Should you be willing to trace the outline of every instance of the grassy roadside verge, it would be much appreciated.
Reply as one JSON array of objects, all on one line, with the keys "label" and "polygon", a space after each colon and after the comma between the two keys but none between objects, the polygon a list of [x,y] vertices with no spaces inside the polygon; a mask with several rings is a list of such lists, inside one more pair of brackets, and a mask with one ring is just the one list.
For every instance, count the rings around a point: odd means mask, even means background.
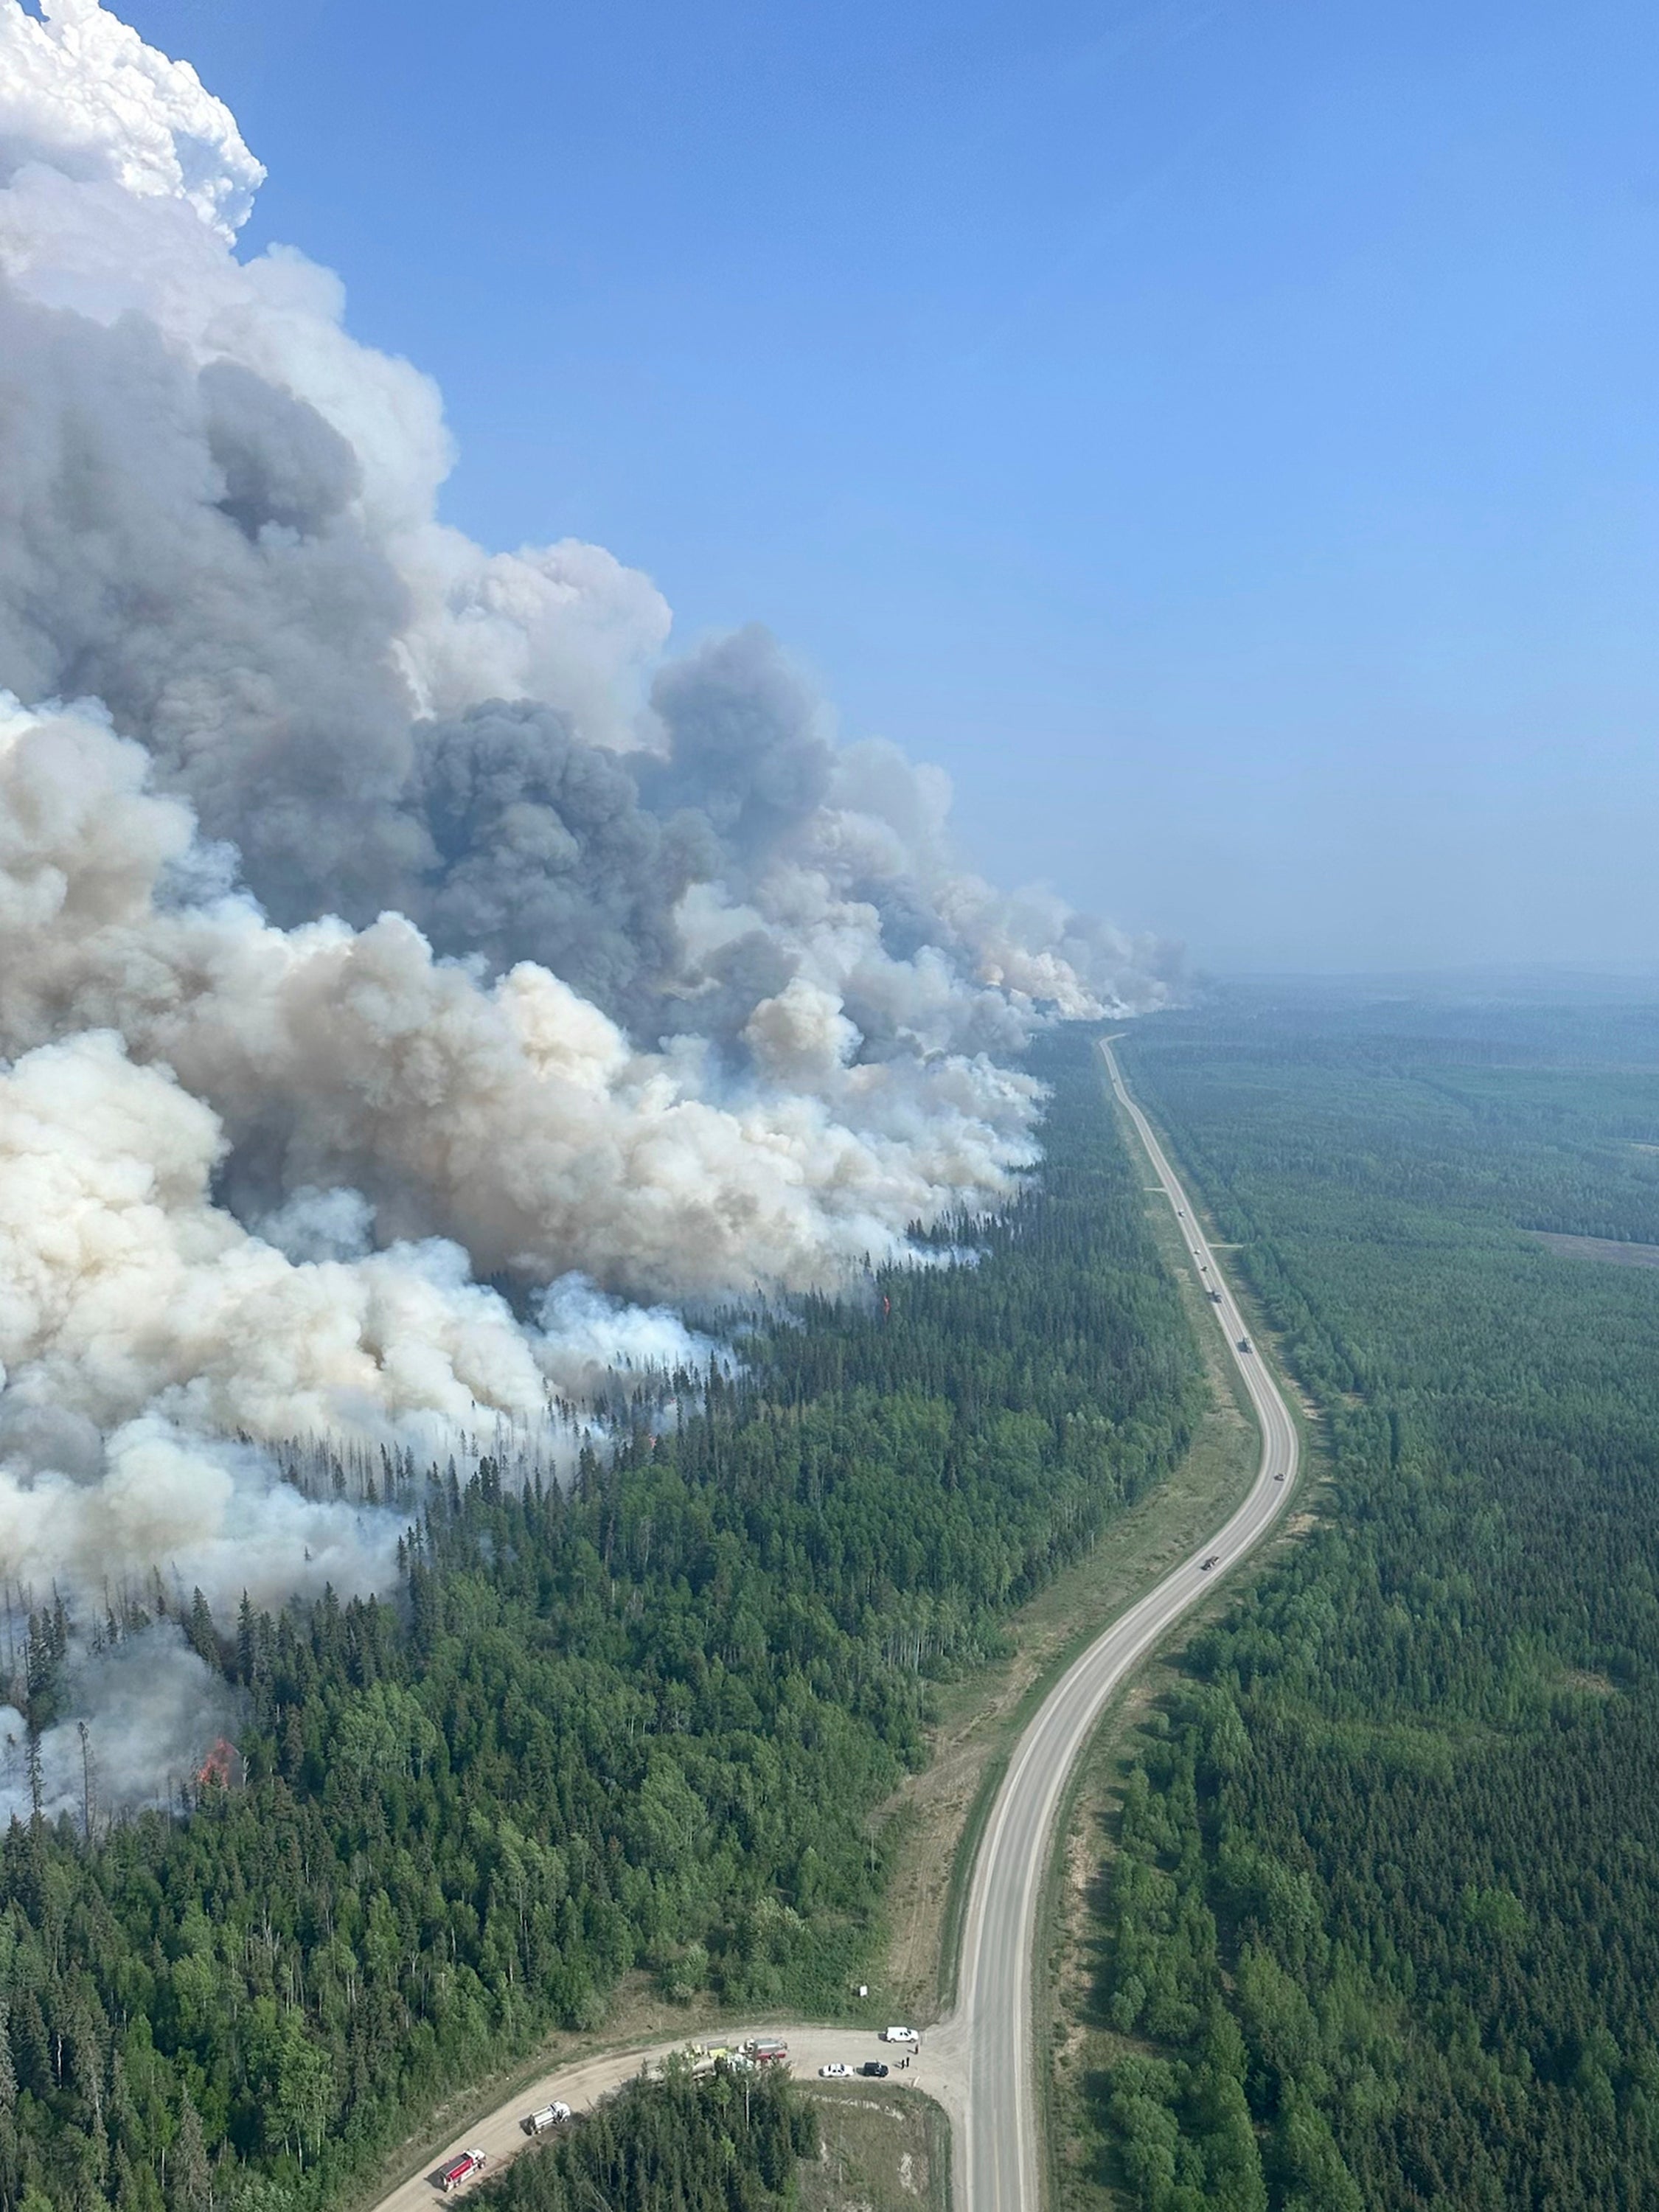
[{"label": "grassy roadside verge", "polygon": [[951,2144],[949,2116],[931,2099],[910,2090],[896,2094],[858,2084],[813,2084],[805,2090],[820,2118],[819,2158],[802,2169],[799,2191],[800,2212],[950,2212]]},{"label": "grassy roadside verge", "polygon": [[[1130,2050],[1145,2047],[1115,2032],[1096,2003],[1105,1873],[1113,1856],[1121,1792],[1145,1731],[1161,1732],[1164,1705],[1185,1683],[1182,1654],[1190,1638],[1268,1572],[1311,1523],[1315,1512],[1304,1508],[1291,1513],[1238,1574],[1183,1620],[1113,1701],[1074,1771],[1057,1820],[1040,1899],[1034,1961],[1033,2022],[1042,2108],[1047,2201],[1054,2212],[1121,2212],[1127,2201],[1116,2192],[1093,2093],[1105,2072]],[[1315,1462],[1304,1479],[1320,1480],[1323,1467]]]},{"label": "grassy roadside verge", "polygon": [[[1044,1872],[1033,1962],[1033,2031],[1043,2140],[1043,2187],[1051,2212],[1120,2212],[1127,2201],[1116,2190],[1108,2142],[1099,2125],[1099,2084],[1113,2064],[1137,2045],[1113,2029],[1096,1999],[1102,1939],[1100,1912],[1123,1789],[1143,1730],[1161,1729],[1164,1703],[1183,1680],[1182,1653],[1192,1636],[1264,1577],[1313,1522],[1330,1465],[1322,1416],[1286,1368],[1282,1349],[1248,1285],[1230,1269],[1229,1280],[1258,1350],[1270,1360],[1300,1435],[1296,1506],[1243,1565],[1181,1621],[1112,1701],[1067,1784]],[[1227,1251],[1176,1142],[1139,1097],[1214,1249]]]},{"label": "grassy roadside verge", "polygon": [[[1325,1463],[1324,1432],[1326,1415],[1287,1363],[1281,1333],[1273,1327],[1244,1269],[1223,1263],[1227,1280],[1253,1342],[1267,1348],[1274,1376],[1297,1424],[1303,1459],[1297,1480],[1298,1492],[1310,1481],[1314,1470]],[[1243,1249],[1222,1236],[1219,1224],[1206,1198],[1202,1180],[1188,1159],[1180,1137],[1135,1084],[1132,1053],[1121,1060],[1125,1079],[1186,1193],[1198,1224],[1212,1250],[1223,1255]],[[1185,1282],[1190,1257],[1183,1239],[1175,1235],[1173,1271]],[[1144,1160],[1145,1155],[1127,1116],[1115,1109],[1133,1157]]]},{"label": "grassy roadside verge", "polygon": [[[1145,1170],[1147,1216],[1162,1262],[1176,1283],[1206,1364],[1211,1403],[1182,1465],[1105,1529],[1093,1553],[1057,1578],[1006,1625],[1012,1656],[944,1689],[930,1763],[884,1811],[904,1841],[884,1914],[891,1942],[884,1966],[872,1960],[872,2006],[890,2017],[933,2020],[953,1999],[959,1932],[975,1849],[1013,1743],[1042,1699],[1081,1650],[1176,1561],[1188,1554],[1245,1494],[1254,1474],[1260,1443],[1242,1385],[1224,1352],[1179,1225],[1150,1173],[1131,1123],[1112,1105],[1130,1158]],[[448,2099],[356,2193],[354,2204],[365,2207],[420,2171],[438,2143],[460,2133],[561,2063],[714,2031],[738,2017],[703,1999],[692,2008],[670,2005],[643,1975],[622,1984],[599,2031],[555,2035],[521,2063]]]},{"label": "grassy roadside verge", "polygon": [[[978,1847],[999,1788],[1021,1733],[1050,1691],[1082,1650],[1154,1583],[1165,1566],[1185,1555],[1244,1495],[1255,1471],[1255,1443],[1237,1409],[1217,1407],[1206,1418],[1183,1464],[1158,1491],[1126,1513],[1092,1558],[1058,1582],[1009,1626],[1018,1646],[1016,1660],[974,1677],[989,1718],[969,1731],[978,1753],[977,1782],[955,1841],[937,1942],[936,2011],[947,2010],[955,1999],[962,1926]],[[1023,1685],[1010,1702],[1012,1683],[1023,1675]]]},{"label": "grassy roadside verge", "polygon": [[890,1937],[884,1978],[896,2015],[935,2019],[954,2002],[961,1929],[978,1844],[1013,1745],[1037,1705],[1079,1654],[1171,1565],[1191,1551],[1246,1494],[1256,1467],[1260,1438],[1242,1384],[1220,1342],[1188,1247],[1127,1119],[1113,1102],[1103,1070],[1102,1088],[1130,1155],[1146,1171],[1147,1217],[1161,1260],[1176,1284],[1206,1368],[1211,1404],[1182,1466],[1114,1522],[1089,1556],[1060,1577],[1006,1624],[1012,1656],[953,1684],[942,1694],[929,1764],[884,1811],[902,1824],[902,1844],[885,1909]]}]

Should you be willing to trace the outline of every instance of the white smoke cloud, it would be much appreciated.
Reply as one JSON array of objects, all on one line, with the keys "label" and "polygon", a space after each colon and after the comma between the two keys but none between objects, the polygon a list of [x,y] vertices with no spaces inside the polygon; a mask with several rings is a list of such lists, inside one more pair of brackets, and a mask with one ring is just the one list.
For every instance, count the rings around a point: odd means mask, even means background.
[{"label": "white smoke cloud", "polygon": [[25,1054],[0,1081],[0,1353],[10,1393],[67,1408],[106,1430],[153,1408],[203,1434],[310,1435],[354,1426],[386,1431],[408,1413],[464,1423],[482,1406],[528,1416],[542,1411],[546,1395],[530,1341],[498,1296],[468,1282],[465,1254],[441,1243],[397,1245],[355,1261],[292,1261],[211,1203],[208,1187],[224,1146],[216,1117],[162,1069],[134,1066],[113,1034],[93,1030]]},{"label": "white smoke cloud", "polygon": [[[157,1622],[113,1646],[80,1656],[64,1685],[77,1717],[42,1730],[39,1741],[40,1808],[50,1820],[67,1814],[78,1826],[89,1813],[94,1832],[114,1811],[136,1804],[166,1802],[191,1784],[218,1737],[233,1732],[237,1718],[235,1698],[168,1622]],[[29,1817],[32,1808],[26,1719],[14,1708],[0,1706],[0,1823]]]},{"label": "white smoke cloud", "polygon": [[665,1307],[643,1308],[605,1295],[587,1278],[574,1272],[550,1284],[537,1300],[537,1316],[544,1338],[544,1364],[559,1391],[574,1399],[590,1395],[611,1378],[705,1371],[721,1348],[705,1334],[688,1328],[678,1314]]},{"label": "white smoke cloud", "polygon": [[263,174],[222,104],[91,0],[0,1],[0,1550],[10,1577],[94,1590],[112,1571],[158,1571],[212,1597],[374,1586],[390,1571],[386,1516],[303,1498],[263,1449],[297,1435],[436,1449],[462,1433],[557,1434],[560,1401],[602,1392],[609,1374],[703,1364],[712,1348],[677,1319],[674,1301],[840,1282],[904,1247],[908,1224],[998,1203],[1031,1162],[1038,1089],[1012,1061],[1040,1021],[1157,1006],[1174,988],[1170,956],[1035,892],[1010,897],[966,870],[951,844],[948,781],[879,742],[840,745],[829,714],[764,634],[744,630],[665,665],[669,611],[648,578],[579,543],[489,553],[437,519],[450,445],[431,381],[349,337],[339,280],[287,247],[240,259],[234,241]]},{"label": "white smoke cloud", "polygon": [[228,243],[246,217],[265,173],[244,144],[228,109],[206,93],[189,64],[168,60],[144,45],[138,34],[89,0],[58,0],[42,22],[12,7],[0,19],[0,179],[37,161],[75,179],[109,180],[133,198],[180,201]]},{"label": "white smoke cloud", "polygon": [[[288,1192],[348,1188],[365,1199],[387,1240],[454,1239],[483,1270],[544,1280],[577,1268],[611,1287],[681,1295],[806,1285],[902,1247],[908,1222],[1004,1194],[1030,1152],[1030,1080],[984,1061],[848,1063],[854,1031],[823,992],[797,981],[757,1006],[749,1024],[761,1067],[754,1081],[723,1083],[694,1039],[641,1054],[613,1021],[544,969],[522,963],[492,985],[439,960],[410,922],[387,915],[361,933],[330,920],[282,933],[243,899],[195,907],[157,903],[155,887],[189,849],[190,818],[181,802],[148,793],[146,756],[85,712],[35,715],[0,704],[0,1044],[15,1052],[96,1030],[118,1034],[133,1058],[165,1064],[178,1081],[142,1083],[108,1039],[21,1062],[9,1083],[39,1101],[119,1087],[123,1129],[143,1097],[156,1121],[137,1142],[159,1147],[187,1122],[197,1201],[226,1150],[234,1185],[239,1147]],[[239,1417],[269,1434],[270,1423],[244,1407]]]},{"label": "white smoke cloud", "polygon": [[373,1249],[374,1209],[361,1193],[344,1188],[325,1190],[302,1185],[280,1206],[251,1224],[260,1237],[295,1261],[347,1261],[364,1257]]},{"label": "white smoke cloud", "polygon": [[81,1481],[52,1469],[34,1474],[13,1460],[0,1470],[0,1534],[9,1583],[38,1599],[55,1577],[70,1590],[128,1589],[141,1601],[155,1577],[169,1598],[187,1603],[199,1588],[222,1622],[232,1619],[244,1591],[261,1605],[279,1607],[292,1596],[314,1597],[328,1585],[349,1591],[386,1585],[402,1525],[394,1514],[338,1500],[307,1498],[253,1449],[180,1431],[158,1416],[146,1416],[118,1428],[108,1438],[99,1474]]}]

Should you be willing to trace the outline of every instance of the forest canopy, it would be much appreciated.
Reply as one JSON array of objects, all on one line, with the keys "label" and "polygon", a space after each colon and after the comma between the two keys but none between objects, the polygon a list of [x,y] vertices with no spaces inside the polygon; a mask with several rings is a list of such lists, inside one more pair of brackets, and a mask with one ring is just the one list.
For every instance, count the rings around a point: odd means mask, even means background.
[{"label": "forest canopy", "polygon": [[1187,1692],[1144,1733],[1109,1865],[1099,2008],[1120,2041],[1097,2109],[1109,2169],[1146,2212],[1273,2206],[1274,2212],[1629,2211],[1659,2201],[1659,1284],[1654,1273],[1557,1255],[1537,1231],[1659,1243],[1659,1024],[1650,1006],[1275,1002],[1261,992],[1139,1032],[1127,1049],[1134,1082],[1174,1140],[1322,1415],[1332,1477],[1314,1528],[1189,1648]]},{"label": "forest canopy", "polygon": [[815,2110],[787,2079],[775,2071],[739,2081],[720,2069],[707,2078],[672,2072],[666,2079],[631,2084],[560,2136],[514,2161],[476,2194],[488,2212],[592,2212],[596,2202],[611,2208],[672,2208],[672,2212],[782,2212],[797,2201],[793,2183],[798,2164],[817,2149],[818,2129]]},{"label": "forest canopy", "polygon": [[[383,1596],[221,1619],[183,1592],[173,1610],[238,1702],[241,1786],[203,1785],[188,1818],[155,1811],[116,1825],[19,1820],[0,1844],[0,2206],[11,2212],[33,2188],[65,2212],[175,2207],[325,2205],[453,2088],[489,2075],[552,2028],[594,2026],[625,1974],[648,1975],[667,1996],[762,2006],[837,2002],[871,1944],[886,1869],[875,1810],[922,1756],[932,1684],[997,1647],[1003,1616],[1109,1531],[1113,1517],[1179,1458],[1202,1397],[1197,1355],[1105,1100],[1089,1034],[1053,1037],[1036,1061],[1051,1086],[1042,1175],[1002,1217],[951,1224],[935,1266],[882,1272],[859,1299],[805,1302],[750,1331],[735,1375],[713,1370],[667,1430],[641,1421],[610,1454],[589,1453],[574,1485],[507,1483],[496,1465],[398,1481],[409,1518],[400,1585]],[[29,1623],[9,1697],[39,1729],[57,1715],[71,1622],[46,1607]],[[115,1639],[143,1629],[131,1615],[91,1626]]]}]

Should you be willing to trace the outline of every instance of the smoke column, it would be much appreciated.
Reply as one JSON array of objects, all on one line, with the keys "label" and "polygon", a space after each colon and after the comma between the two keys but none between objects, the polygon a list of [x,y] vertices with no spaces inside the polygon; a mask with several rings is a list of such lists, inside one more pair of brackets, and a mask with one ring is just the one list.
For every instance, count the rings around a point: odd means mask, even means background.
[{"label": "smoke column", "polygon": [[[1175,987],[1170,956],[1036,892],[1008,896],[963,868],[951,843],[947,781],[878,740],[848,744],[774,641],[750,629],[669,659],[669,612],[649,579],[578,542],[490,554],[436,519],[450,449],[433,385],[347,334],[339,281],[289,247],[240,260],[234,241],[264,174],[222,104],[92,0],[52,0],[40,21],[0,0],[0,1567],[9,1585],[91,1593],[137,1565],[223,1606],[385,1582],[395,1534],[386,1516],[308,1499],[282,1480],[269,1447],[295,1434],[428,1450],[505,1421],[534,1434],[617,1367],[704,1357],[674,1312],[687,1299],[830,1285],[903,1249],[907,1224],[1000,1201],[1032,1160],[1036,1088],[1012,1062],[1039,1022],[1155,1007]],[[191,1655],[171,1649],[155,1695],[176,1711]],[[131,1717],[127,1674],[86,1693]]]}]

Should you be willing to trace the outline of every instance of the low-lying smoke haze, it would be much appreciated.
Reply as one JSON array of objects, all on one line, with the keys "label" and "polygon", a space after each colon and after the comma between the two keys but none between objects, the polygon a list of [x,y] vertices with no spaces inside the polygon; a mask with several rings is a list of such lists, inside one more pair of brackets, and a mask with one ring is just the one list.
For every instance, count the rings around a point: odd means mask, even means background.
[{"label": "low-lying smoke haze", "polygon": [[[270,1447],[296,1435],[429,1453],[501,1423],[546,1435],[616,1367],[694,1365],[709,1352],[678,1316],[686,1301],[839,1285],[905,1249],[908,1226],[1000,1201],[1033,1160],[1037,1090],[1014,1062],[1036,1023],[1156,1007],[1176,987],[1172,956],[1037,893],[1006,896],[965,869],[950,841],[946,781],[877,739],[850,744],[774,640],[746,629],[665,659],[670,613],[649,579],[586,544],[489,553],[435,520],[449,450],[434,387],[347,335],[338,280],[286,247],[239,261],[234,242],[263,175],[222,104],[91,0],[60,0],[40,21],[0,0],[0,1560],[10,1590],[94,1595],[137,1575],[222,1607],[386,1582],[398,1531],[391,1514],[309,1498],[282,1480]],[[149,1765],[219,1718],[179,1686],[199,1662],[168,1643],[156,1680]],[[85,1709],[127,1714],[134,1677],[126,1648],[85,1662]],[[46,1779],[55,1802],[75,1781],[55,1741]]]}]

